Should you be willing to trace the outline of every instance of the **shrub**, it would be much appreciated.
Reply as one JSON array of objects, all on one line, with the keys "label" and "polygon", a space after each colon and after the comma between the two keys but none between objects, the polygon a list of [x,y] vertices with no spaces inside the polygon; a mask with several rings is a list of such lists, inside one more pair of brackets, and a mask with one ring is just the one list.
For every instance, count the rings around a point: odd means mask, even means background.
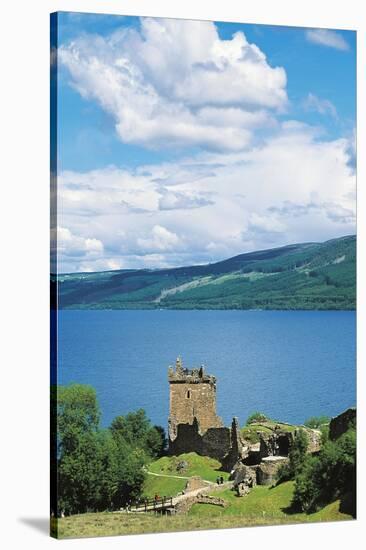
[{"label": "shrub", "polygon": [[270,420],[264,413],[258,412],[254,412],[248,417],[246,421],[246,425],[249,425],[253,423],[261,422],[265,422]]},{"label": "shrub", "polygon": [[290,450],[289,455],[289,462],[281,466],[278,471],[277,476],[278,482],[281,482],[293,479],[301,473],[305,464],[307,457],[308,441],[308,437],[305,430],[300,430],[296,433],[295,438]]},{"label": "shrub", "polygon": [[325,505],[350,492],[353,503],[353,509],[355,512],[356,478],[356,432],[354,428],[351,428],[335,441],[327,441],[319,453],[317,457],[307,457],[304,467],[298,473],[295,478],[295,489],[292,504],[294,508],[307,512],[312,512]]},{"label": "shrub", "polygon": [[304,425],[312,429],[317,429],[321,427],[321,426],[325,424],[329,424],[330,420],[331,419],[327,416],[313,416],[315,417],[311,417],[304,422]]}]

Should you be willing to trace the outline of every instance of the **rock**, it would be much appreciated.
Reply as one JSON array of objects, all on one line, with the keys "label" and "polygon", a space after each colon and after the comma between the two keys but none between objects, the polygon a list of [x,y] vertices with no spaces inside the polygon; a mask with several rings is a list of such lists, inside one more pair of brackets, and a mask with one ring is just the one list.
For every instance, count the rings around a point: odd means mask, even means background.
[{"label": "rock", "polygon": [[289,451],[294,440],[294,432],[290,432],[284,431],[276,430],[269,434],[260,433],[260,449],[259,453],[261,458],[272,456],[288,456]]},{"label": "rock", "polygon": [[250,490],[257,484],[256,475],[256,469],[245,465],[241,463],[238,463],[231,473],[230,478],[234,481],[233,486],[236,491],[238,496],[243,496],[249,493]]},{"label": "rock", "polygon": [[185,471],[188,467],[188,462],[184,460],[183,460],[179,462],[178,463],[176,467],[176,471],[179,472]]},{"label": "rock", "polygon": [[274,484],[277,480],[277,474],[280,467],[288,462],[288,458],[281,456],[272,456],[264,458],[258,466],[256,471],[257,475],[257,483],[260,485],[270,485]]},{"label": "rock", "polygon": [[321,447],[321,440],[322,436],[320,431],[315,429],[305,428],[301,428],[305,430],[308,437],[308,453],[314,453],[319,452],[319,451]]},{"label": "rock", "polygon": [[227,501],[221,498],[208,495],[197,495],[196,499],[196,503],[203,504],[209,504],[218,506],[223,507],[227,507],[228,505]]},{"label": "rock", "polygon": [[344,433],[348,430],[351,423],[354,423],[356,426],[356,408],[350,408],[345,411],[332,419],[330,423],[329,430],[329,436],[331,440],[336,440]]}]

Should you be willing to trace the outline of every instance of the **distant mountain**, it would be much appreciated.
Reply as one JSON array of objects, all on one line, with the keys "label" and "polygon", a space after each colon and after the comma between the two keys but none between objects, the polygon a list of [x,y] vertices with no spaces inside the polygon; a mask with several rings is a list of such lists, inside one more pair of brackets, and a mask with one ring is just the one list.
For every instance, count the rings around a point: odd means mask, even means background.
[{"label": "distant mountain", "polygon": [[[347,236],[320,243],[305,243],[243,254],[213,264],[166,269],[149,270],[145,269],[87,273],[63,274],[57,277],[59,307],[65,309],[273,309],[312,309],[316,310],[355,309],[356,299],[356,236]],[[52,277],[52,289],[56,291],[56,278]]]}]

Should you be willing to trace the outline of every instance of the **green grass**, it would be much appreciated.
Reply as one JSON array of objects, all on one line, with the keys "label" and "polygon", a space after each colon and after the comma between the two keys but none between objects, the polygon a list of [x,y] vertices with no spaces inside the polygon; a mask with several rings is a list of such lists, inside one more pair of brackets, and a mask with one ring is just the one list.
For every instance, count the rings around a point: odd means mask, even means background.
[{"label": "green grass", "polygon": [[333,502],[314,514],[292,514],[285,512],[292,498],[293,482],[286,482],[274,488],[262,486],[257,486],[245,497],[236,497],[234,492],[226,489],[219,493],[214,493],[225,499],[230,505],[226,508],[203,504],[198,504],[193,506],[187,515],[169,516],[161,516],[150,514],[128,514],[98,513],[77,515],[56,520],[59,539],[60,538],[104,536],[114,535],[179,531],[192,530],[226,528],[311,522],[349,520],[353,518],[349,515],[339,512],[339,501]]},{"label": "green grass", "polygon": [[[150,464],[149,470],[156,473],[173,475],[185,477],[199,476],[208,481],[215,481],[218,475],[223,476],[226,480],[228,477],[228,473],[220,471],[221,465],[219,461],[209,457],[201,456],[194,452],[189,453],[185,453],[178,456],[166,456],[159,459]],[[184,471],[178,472],[176,468],[178,463],[183,461],[187,462],[188,466]]]},{"label": "green grass", "polygon": [[299,513],[294,514],[288,512],[292,498],[294,484],[290,481],[274,487],[264,486],[257,486],[245,497],[237,497],[235,492],[227,489],[219,493],[219,496],[225,500],[229,505],[225,508],[203,504],[197,504],[192,507],[189,514],[208,517],[217,516],[223,517],[228,516],[241,516],[247,519],[260,522],[263,519],[269,519],[277,522],[302,522],[325,521],[334,521],[352,518],[346,514],[339,512],[339,501],[333,502],[317,512],[311,514]]},{"label": "green grass", "polygon": [[[176,477],[160,477],[147,474],[143,490],[143,496],[152,497],[156,494],[163,496],[175,496],[184,489],[187,481],[186,477],[199,476],[205,480],[215,482],[218,475],[223,476],[225,480],[228,479],[228,473],[219,470],[221,466],[220,462],[212,458],[201,456],[193,452],[175,456],[163,457],[151,463],[148,468],[149,471],[166,476],[177,476],[183,479],[176,479]],[[186,461],[188,465],[184,471],[177,471],[178,462]]]},{"label": "green grass", "polygon": [[143,495],[149,498],[153,498],[157,494],[160,496],[167,496],[165,497],[175,496],[184,489],[187,480],[183,479],[178,479],[166,477],[158,477],[150,475],[147,475],[143,490]]}]

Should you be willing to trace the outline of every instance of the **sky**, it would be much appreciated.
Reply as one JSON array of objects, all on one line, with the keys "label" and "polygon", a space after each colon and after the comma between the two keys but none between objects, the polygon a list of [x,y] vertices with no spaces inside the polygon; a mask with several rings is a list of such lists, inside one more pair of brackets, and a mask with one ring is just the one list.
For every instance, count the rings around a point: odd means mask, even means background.
[{"label": "sky", "polygon": [[348,31],[155,18],[66,13],[58,13],[58,44],[51,57],[58,73],[57,182],[58,208],[57,231],[59,272],[90,272],[120,269],[175,267],[213,262],[247,252],[301,242],[320,242],[356,232],[356,128],[356,32]]}]

